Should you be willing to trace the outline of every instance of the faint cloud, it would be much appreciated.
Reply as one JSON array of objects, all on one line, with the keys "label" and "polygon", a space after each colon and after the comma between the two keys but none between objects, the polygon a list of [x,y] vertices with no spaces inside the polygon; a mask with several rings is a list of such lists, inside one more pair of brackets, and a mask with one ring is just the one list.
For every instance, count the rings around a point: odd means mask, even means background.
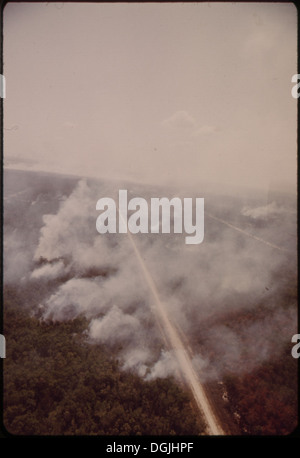
[{"label": "faint cloud", "polygon": [[206,135],[218,132],[220,129],[213,125],[204,125],[198,128],[193,132],[193,136],[197,137],[199,136]]},{"label": "faint cloud", "polygon": [[206,125],[198,126],[196,119],[192,116],[185,110],[181,110],[176,112],[172,115],[164,120],[163,119],[162,126],[166,127],[169,129],[175,130],[179,133],[187,134],[191,137],[197,137],[214,133],[220,130],[214,125]]},{"label": "faint cloud", "polygon": [[194,118],[186,111],[182,110],[183,111],[178,111],[174,113],[174,114],[162,121],[162,126],[174,128],[187,129],[187,128],[191,129],[196,127],[196,122]]},{"label": "faint cloud", "polygon": [[284,207],[280,206],[274,201],[264,206],[263,206],[252,208],[248,207],[244,207],[241,212],[243,216],[247,216],[252,218],[255,219],[266,219],[269,217],[280,215],[284,213],[286,209]]}]

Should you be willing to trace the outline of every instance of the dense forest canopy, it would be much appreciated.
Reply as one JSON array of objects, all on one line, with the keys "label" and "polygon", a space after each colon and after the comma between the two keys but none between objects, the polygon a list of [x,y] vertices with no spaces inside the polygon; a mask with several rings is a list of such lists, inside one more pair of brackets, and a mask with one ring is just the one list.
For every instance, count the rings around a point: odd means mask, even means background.
[{"label": "dense forest canopy", "polygon": [[103,345],[92,345],[85,342],[83,332],[88,324],[84,318],[78,318],[70,322],[54,323],[40,323],[37,318],[28,316],[27,311],[22,308],[24,297],[20,292],[10,289],[5,291],[5,333],[7,341],[7,357],[4,363],[4,425],[10,433],[19,435],[198,435],[204,432],[204,426],[193,408],[190,394],[171,378],[144,381],[134,373],[121,371],[116,358],[108,352]]}]

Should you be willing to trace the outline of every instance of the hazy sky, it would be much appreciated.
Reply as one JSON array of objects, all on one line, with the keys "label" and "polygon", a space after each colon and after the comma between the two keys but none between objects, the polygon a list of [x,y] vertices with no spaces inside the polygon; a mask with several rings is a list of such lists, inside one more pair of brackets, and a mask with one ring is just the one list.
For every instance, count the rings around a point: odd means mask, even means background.
[{"label": "hazy sky", "polygon": [[6,98],[4,102],[4,161],[10,166],[68,173],[130,179],[155,183],[192,183],[198,187],[203,181],[252,186],[271,187],[278,182],[296,185],[297,127],[297,101],[291,97],[291,78],[297,71],[297,10],[293,4],[277,3],[216,3],[116,4],[8,3],[4,10],[4,74],[6,78]]}]

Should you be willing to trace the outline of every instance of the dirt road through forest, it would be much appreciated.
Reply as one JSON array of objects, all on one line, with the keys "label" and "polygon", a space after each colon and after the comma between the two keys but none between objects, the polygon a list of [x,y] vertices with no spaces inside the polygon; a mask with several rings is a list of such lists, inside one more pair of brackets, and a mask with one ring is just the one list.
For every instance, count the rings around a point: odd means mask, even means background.
[{"label": "dirt road through forest", "polygon": [[174,352],[176,357],[183,377],[193,394],[196,403],[207,425],[208,434],[213,435],[223,435],[224,433],[215,416],[213,410],[207,397],[203,387],[200,382],[195,371],[191,360],[186,350],[178,332],[169,319],[164,305],[160,299],[156,286],[148,269],[134,241],[130,231],[127,232],[140,266],[142,268],[143,274],[151,292],[154,302],[153,310],[160,325],[171,348]]}]

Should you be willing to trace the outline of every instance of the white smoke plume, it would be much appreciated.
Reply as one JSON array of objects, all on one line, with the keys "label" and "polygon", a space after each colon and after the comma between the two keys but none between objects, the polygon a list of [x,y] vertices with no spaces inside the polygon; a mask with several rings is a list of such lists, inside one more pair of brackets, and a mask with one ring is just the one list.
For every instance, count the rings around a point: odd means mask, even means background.
[{"label": "white smoke plume", "polygon": [[93,338],[105,343],[112,341],[117,342],[123,342],[131,339],[140,328],[140,323],[138,319],[131,315],[123,313],[117,306],[113,306],[109,311],[103,318],[97,319],[93,319],[90,324],[90,336]]},{"label": "white smoke plume", "polygon": [[[89,222],[93,205],[94,196],[84,180],[81,180],[78,184],[71,196],[61,204],[58,214],[54,215],[44,215],[44,225],[41,230],[41,235],[39,245],[36,250],[34,258],[37,262],[41,257],[48,260],[68,256],[72,253],[72,257],[81,261],[81,252],[85,247],[89,248],[88,240],[92,239],[93,227]],[[76,244],[73,243],[76,239]]]},{"label": "white smoke plume", "polygon": [[94,316],[92,315],[101,312],[105,305],[101,300],[101,287],[97,282],[92,279],[78,279],[71,279],[59,287],[57,291],[48,298],[44,305],[46,310],[44,315],[45,319],[50,319],[54,321],[60,321],[73,319],[82,314],[88,317]]},{"label": "white smoke plume", "polygon": [[31,278],[35,279],[44,278],[42,277],[49,279],[57,278],[63,274],[64,272],[65,274],[65,268],[64,264],[61,260],[51,264],[47,264],[35,269],[31,274]]},{"label": "white smoke plume", "polygon": [[170,376],[179,376],[178,368],[178,364],[175,356],[173,352],[167,351],[162,351],[161,355],[157,362],[155,363],[150,372],[146,377],[147,380],[152,380],[158,378],[164,378]]},{"label": "white smoke plume", "polygon": [[153,358],[153,357],[149,349],[145,347],[146,343],[143,347],[140,341],[138,349],[137,347],[128,349],[122,354],[122,358],[124,362],[122,366],[124,370],[133,370],[139,374],[143,378],[146,374]]},{"label": "white smoke plume", "polygon": [[255,208],[252,208],[247,206],[242,209],[242,215],[252,217],[250,218],[257,219],[267,219],[267,218],[283,214],[287,212],[287,210],[283,207],[277,204],[278,203],[274,201],[264,206],[260,206]]}]

